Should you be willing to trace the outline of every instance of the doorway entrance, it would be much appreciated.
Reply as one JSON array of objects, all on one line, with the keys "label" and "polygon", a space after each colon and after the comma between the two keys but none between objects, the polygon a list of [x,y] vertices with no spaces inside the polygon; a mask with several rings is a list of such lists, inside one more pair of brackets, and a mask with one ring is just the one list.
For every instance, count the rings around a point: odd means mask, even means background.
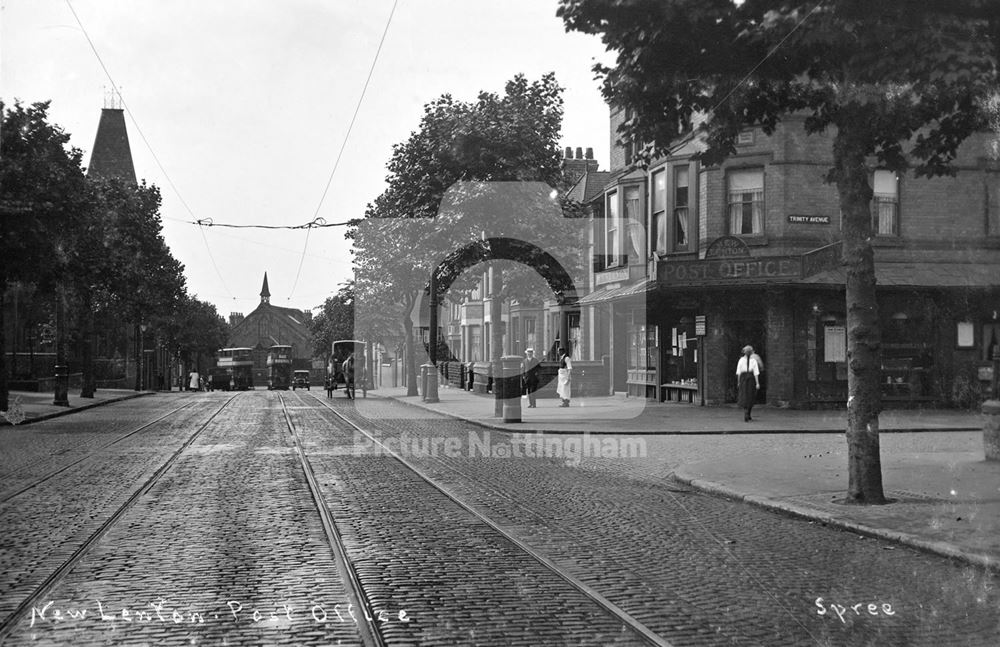
[{"label": "doorway entrance", "polygon": [[[764,365],[767,366],[767,356],[765,327],[763,320],[733,320],[726,323],[725,340],[727,364],[726,402],[737,402],[737,381],[735,372],[737,363],[742,353],[742,348],[747,345],[751,345],[760,357]],[[766,403],[767,389],[766,374],[762,370],[760,378],[760,388],[757,393],[757,403]]]}]

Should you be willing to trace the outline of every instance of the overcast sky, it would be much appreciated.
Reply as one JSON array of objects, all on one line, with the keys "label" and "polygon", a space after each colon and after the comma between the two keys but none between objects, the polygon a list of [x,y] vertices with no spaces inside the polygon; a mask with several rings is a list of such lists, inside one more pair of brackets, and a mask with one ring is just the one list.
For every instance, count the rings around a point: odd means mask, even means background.
[{"label": "overcast sky", "polygon": [[[504,82],[520,72],[535,80],[551,70],[566,90],[562,146],[593,147],[602,169],[608,168],[608,112],[591,69],[594,61],[611,61],[597,38],[565,32],[554,0],[399,0],[362,104],[326,197],[319,206],[393,6],[392,0],[71,0],[72,5],[135,120],[125,114],[137,177],[161,187],[165,239],[185,268],[189,293],[214,304],[225,318],[233,311],[248,313],[258,304],[262,275],[267,270],[273,304],[306,309],[319,305],[351,276],[349,249],[341,228],[313,229],[306,242],[306,231],[203,228],[189,222],[210,217],[217,223],[299,225],[319,216],[332,223],[363,215],[364,207],[382,191],[391,147],[417,128],[424,104],[444,93],[472,101],[479,90],[502,91]],[[88,163],[109,81],[65,0],[2,0],[0,86],[4,102],[51,100],[50,120],[68,132]]]}]

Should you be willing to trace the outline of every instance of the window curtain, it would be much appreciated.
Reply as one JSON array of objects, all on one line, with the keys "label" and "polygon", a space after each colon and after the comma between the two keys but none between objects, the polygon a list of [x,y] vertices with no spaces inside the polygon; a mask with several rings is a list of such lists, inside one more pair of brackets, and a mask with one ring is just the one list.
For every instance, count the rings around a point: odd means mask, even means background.
[{"label": "window curtain", "polygon": [[645,250],[645,238],[639,211],[640,202],[639,197],[639,192],[637,188],[631,188],[625,192],[624,213],[624,220],[627,225],[631,248],[628,253],[633,255],[637,258],[643,259],[646,257]]},{"label": "window curtain", "polygon": [[[737,234],[761,233],[763,229],[763,171],[760,169],[731,171],[727,176],[729,195],[729,217],[730,233]],[[745,215],[749,216],[749,229],[744,225]]]}]

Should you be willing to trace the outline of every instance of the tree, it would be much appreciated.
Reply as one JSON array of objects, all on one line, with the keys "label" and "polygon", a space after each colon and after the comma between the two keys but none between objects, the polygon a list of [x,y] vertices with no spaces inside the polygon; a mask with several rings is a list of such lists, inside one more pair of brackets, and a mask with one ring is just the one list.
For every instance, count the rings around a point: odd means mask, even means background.
[{"label": "tree", "polygon": [[24,281],[39,284],[41,294],[61,296],[61,290],[56,289],[57,282],[64,274],[66,258],[65,247],[85,196],[81,150],[67,147],[69,136],[58,127],[48,122],[48,102],[35,103],[27,107],[16,101],[11,107],[0,102],[3,135],[0,139],[0,255],[4,259],[0,265],[0,389],[0,410],[8,410],[8,387],[6,361],[6,343],[3,337],[3,293],[10,281]]},{"label": "tree", "polygon": [[186,366],[202,366],[201,359],[214,356],[218,350],[224,346],[229,334],[229,327],[225,320],[217,311],[214,305],[184,294],[179,300],[173,312],[164,313],[153,319],[154,329],[164,336],[166,344]]},{"label": "tree", "polygon": [[948,173],[959,144],[985,125],[984,104],[997,90],[1000,17],[994,0],[914,0],[910,2],[731,0],[562,0],[558,12],[568,29],[598,35],[617,56],[615,67],[594,67],[604,78],[602,91],[609,102],[632,110],[634,116],[623,124],[621,136],[646,142],[645,159],[668,152],[671,144],[697,120],[705,139],[704,164],[717,163],[735,151],[734,140],[742,128],[759,126],[769,135],[783,117],[803,113],[808,134],[832,130],[833,165],[826,178],[837,187],[843,218],[843,256],[847,271],[846,297],[848,317],[848,500],[860,503],[884,503],[878,439],[880,352],[870,211],[873,192],[868,179],[872,166],[930,176]]},{"label": "tree", "polygon": [[[404,220],[437,218],[444,194],[458,181],[514,182],[541,181],[556,186],[561,178],[558,138],[562,116],[562,90],[551,73],[532,83],[520,74],[506,84],[503,95],[481,92],[475,102],[460,102],[447,94],[426,105],[420,125],[405,142],[395,145],[388,164],[387,189],[366,209],[365,220],[378,227],[355,227],[348,236],[354,238],[357,293],[365,305],[382,304],[398,313],[405,337],[408,395],[416,395],[416,377],[410,316],[427,282],[427,264],[432,251],[443,249],[441,234],[462,240],[454,220],[423,231],[435,241],[417,238],[419,230]],[[495,327],[494,348],[499,349],[499,327]]]},{"label": "tree", "polygon": [[354,280],[341,285],[337,295],[326,298],[321,313],[314,317],[309,325],[313,346],[312,351],[313,357],[326,357],[331,353],[332,342],[341,339],[353,339],[355,334],[354,325],[355,321],[354,306]]}]

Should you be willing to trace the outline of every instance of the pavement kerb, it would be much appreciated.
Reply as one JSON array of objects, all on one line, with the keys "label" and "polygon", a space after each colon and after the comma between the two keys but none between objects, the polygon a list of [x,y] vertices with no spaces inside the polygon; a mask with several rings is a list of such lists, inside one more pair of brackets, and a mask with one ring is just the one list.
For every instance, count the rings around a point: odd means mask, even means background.
[{"label": "pavement kerb", "polygon": [[715,482],[685,476],[675,472],[671,476],[677,481],[704,492],[748,503],[766,509],[792,516],[821,523],[861,535],[890,541],[933,554],[961,561],[996,572],[1000,573],[1000,562],[988,555],[963,550],[951,544],[926,540],[910,534],[872,526],[833,517],[826,513],[815,509],[763,496],[748,494]]},{"label": "pavement kerb", "polygon": [[[611,429],[589,432],[615,436],[660,435],[748,435],[771,434],[844,434],[846,430],[820,429],[777,429],[758,428],[737,430],[727,429],[686,431],[646,429]],[[581,434],[581,430],[563,429],[544,429],[521,426],[525,423],[493,423],[473,418],[468,418],[422,402],[410,401],[402,398],[415,396],[377,395],[375,396],[394,400],[405,405],[426,411],[430,411],[453,419],[463,421],[487,429],[511,433],[565,435]],[[908,433],[951,432],[982,431],[982,426],[957,426],[953,427],[933,427],[880,429],[879,434]],[[571,421],[563,421],[559,424],[565,424]]]},{"label": "pavement kerb", "polygon": [[[67,415],[116,402],[119,402],[140,397],[154,394],[156,392],[150,391],[145,391],[124,396],[108,399],[73,407],[67,407],[63,410],[56,411],[25,419],[16,425],[19,427],[37,422]],[[0,426],[15,426],[5,419],[0,418]]]}]

